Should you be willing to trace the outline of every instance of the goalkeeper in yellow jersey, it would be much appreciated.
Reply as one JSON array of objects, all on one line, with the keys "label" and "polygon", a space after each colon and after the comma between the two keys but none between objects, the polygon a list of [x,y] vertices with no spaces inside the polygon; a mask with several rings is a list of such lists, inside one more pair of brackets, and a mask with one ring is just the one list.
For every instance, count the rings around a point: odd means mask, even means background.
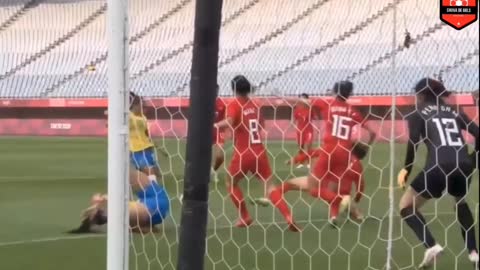
[{"label": "goalkeeper in yellow jersey", "polygon": [[129,131],[129,137],[130,159],[133,166],[137,169],[145,173],[151,181],[155,181],[161,177],[161,173],[158,164],[154,144],[150,137],[147,119],[143,113],[143,102],[141,97],[131,92],[130,95]]}]

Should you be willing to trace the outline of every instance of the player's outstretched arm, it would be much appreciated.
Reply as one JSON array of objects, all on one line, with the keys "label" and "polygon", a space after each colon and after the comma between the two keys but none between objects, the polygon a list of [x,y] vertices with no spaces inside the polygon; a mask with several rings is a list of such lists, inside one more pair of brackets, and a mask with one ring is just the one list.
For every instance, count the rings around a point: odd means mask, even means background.
[{"label": "player's outstretched arm", "polygon": [[369,120],[365,117],[358,111],[354,109],[352,115],[353,120],[354,120],[356,125],[358,125],[363,129],[369,134],[369,139],[367,143],[369,145],[370,145],[375,141],[376,137],[377,136],[375,131],[369,126],[367,125],[368,121]]},{"label": "player's outstretched arm", "polygon": [[406,183],[409,175],[413,167],[414,162],[417,149],[421,140],[422,134],[421,132],[424,125],[424,120],[415,112],[408,120],[409,136],[407,146],[406,156],[405,160],[404,167],[399,173],[397,179],[399,187],[405,188]]},{"label": "player's outstretched arm", "polygon": [[472,154],[472,158],[478,166],[478,162],[479,146],[480,148],[479,141],[479,126],[473,121],[464,113],[463,112],[459,114],[459,122],[461,129],[465,130],[475,138],[475,150]]},{"label": "player's outstretched arm", "polygon": [[214,124],[214,128],[216,128],[220,130],[223,130],[227,128],[231,128],[233,126],[234,122],[234,118],[232,117],[226,117],[225,119],[219,122]]}]

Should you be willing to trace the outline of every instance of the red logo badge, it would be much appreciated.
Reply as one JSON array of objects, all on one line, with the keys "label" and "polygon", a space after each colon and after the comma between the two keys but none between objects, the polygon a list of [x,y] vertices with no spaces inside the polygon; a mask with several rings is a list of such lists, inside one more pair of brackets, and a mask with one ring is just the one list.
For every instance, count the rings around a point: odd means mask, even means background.
[{"label": "red logo badge", "polygon": [[477,21],[478,7],[478,0],[440,0],[440,20],[458,30],[460,30]]}]

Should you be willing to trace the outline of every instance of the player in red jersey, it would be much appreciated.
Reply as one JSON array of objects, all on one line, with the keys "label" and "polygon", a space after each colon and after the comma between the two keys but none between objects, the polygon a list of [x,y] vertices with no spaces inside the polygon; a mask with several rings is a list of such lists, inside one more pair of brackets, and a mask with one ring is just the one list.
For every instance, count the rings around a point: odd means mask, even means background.
[{"label": "player in red jersey", "polygon": [[330,215],[329,219],[332,223],[337,219],[342,198],[338,191],[335,191],[328,187],[330,182],[341,184],[341,180],[348,181],[353,181],[351,168],[352,162],[356,160],[352,153],[355,143],[351,140],[352,130],[355,125],[362,125],[370,134],[370,139],[369,144],[373,143],[376,134],[366,126],[363,118],[347,101],[353,90],[353,84],[348,81],[342,81],[335,84],[333,91],[335,95],[334,99],[330,101],[320,99],[311,104],[325,122],[325,131],[322,140],[322,147],[315,151],[314,156],[317,158],[312,167],[308,177],[297,178],[286,181],[269,194],[272,202],[279,210],[286,219],[290,229],[294,231],[299,229],[294,222],[289,208],[283,198],[283,194],[291,190],[298,190],[307,191],[313,196],[324,200],[330,204]]},{"label": "player in red jersey", "polygon": [[233,156],[230,164],[228,168],[228,175],[226,181],[226,186],[233,202],[240,214],[240,218],[236,224],[237,227],[244,227],[249,226],[252,222],[241,189],[238,185],[239,181],[245,177],[249,172],[255,175],[258,179],[262,180],[265,186],[265,195],[274,189],[270,182],[272,173],[265,147],[262,142],[261,134],[262,124],[260,116],[259,107],[248,97],[252,90],[252,85],[244,76],[238,75],[232,81],[232,89],[237,97],[227,105],[225,119],[214,125],[221,130],[230,127],[233,131],[233,139],[234,143]]},{"label": "player in red jersey", "polygon": [[297,155],[287,162],[287,164],[291,164],[298,165],[297,168],[302,168],[306,162],[308,167],[309,165],[310,153],[312,149],[313,135],[313,129],[312,120],[314,117],[313,111],[309,103],[309,98],[308,94],[304,93],[299,96],[300,100],[296,104],[294,109],[293,116],[295,120],[296,128],[297,142],[299,147],[299,151]]},{"label": "player in red jersey", "polygon": [[[353,149],[352,161],[350,165],[348,170],[340,177],[339,182],[336,177],[330,178],[326,178],[325,181],[322,181],[323,188],[328,188],[330,191],[335,192],[342,198],[341,209],[343,205],[344,210],[339,210],[339,213],[348,208],[350,215],[351,219],[361,222],[363,219],[363,215],[360,209],[357,205],[360,201],[364,193],[365,188],[363,174],[363,167],[361,162],[361,158],[357,156]],[[351,194],[354,187],[355,189],[355,194],[353,204],[351,201]],[[331,222],[335,223],[335,218]]]},{"label": "player in red jersey", "polygon": [[[225,132],[224,132],[217,128],[214,128],[213,137],[212,154],[213,152],[212,165],[212,169],[211,173],[215,182],[219,182],[217,171],[224,162],[224,152],[223,147],[225,140]],[[215,118],[214,122],[217,123],[225,119],[226,110],[226,106],[224,102],[221,98],[216,98]],[[217,94],[219,90],[219,86],[217,84]]]}]

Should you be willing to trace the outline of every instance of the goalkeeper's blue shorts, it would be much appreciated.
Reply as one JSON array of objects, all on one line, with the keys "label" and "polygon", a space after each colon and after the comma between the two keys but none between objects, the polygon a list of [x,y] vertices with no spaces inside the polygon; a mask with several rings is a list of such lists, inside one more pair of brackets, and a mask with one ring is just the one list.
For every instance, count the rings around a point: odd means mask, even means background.
[{"label": "goalkeeper's blue shorts", "polygon": [[156,182],[151,182],[151,184],[147,186],[142,190],[137,193],[138,198],[139,202],[145,205],[149,212],[151,216],[151,221],[153,225],[161,224],[167,216],[169,212],[170,203],[168,195],[165,189],[160,185]]},{"label": "goalkeeper's blue shorts", "polygon": [[137,170],[141,170],[145,168],[149,168],[156,167],[157,165],[157,160],[155,151],[153,147],[149,147],[149,148],[139,151],[130,153],[130,160],[132,164]]}]

